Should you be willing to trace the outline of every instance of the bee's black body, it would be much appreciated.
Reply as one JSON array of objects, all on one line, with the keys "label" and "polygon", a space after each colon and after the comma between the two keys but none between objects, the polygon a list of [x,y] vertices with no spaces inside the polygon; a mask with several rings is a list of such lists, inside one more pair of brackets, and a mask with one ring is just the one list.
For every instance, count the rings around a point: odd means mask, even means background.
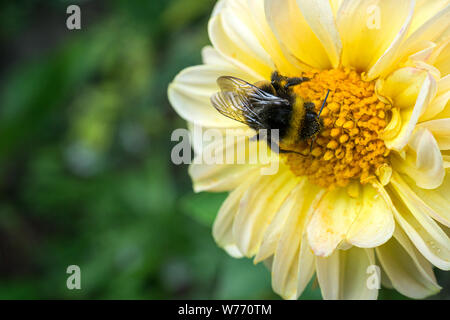
[{"label": "bee's black body", "polygon": [[[268,133],[267,140],[271,139],[270,133],[272,129],[279,129],[279,141],[286,140],[298,141],[316,137],[322,126],[319,116],[316,112],[314,104],[310,102],[304,102],[293,93],[292,87],[310,79],[302,77],[296,77],[292,78],[281,76],[278,72],[274,72],[271,78],[271,82],[265,81],[261,81],[253,85],[239,79],[232,77],[221,77],[217,80],[222,92],[217,93],[211,98],[213,105],[219,112],[228,117],[243,123],[247,125],[258,132],[261,129],[267,129]],[[284,150],[280,150],[280,152],[292,152]]]}]

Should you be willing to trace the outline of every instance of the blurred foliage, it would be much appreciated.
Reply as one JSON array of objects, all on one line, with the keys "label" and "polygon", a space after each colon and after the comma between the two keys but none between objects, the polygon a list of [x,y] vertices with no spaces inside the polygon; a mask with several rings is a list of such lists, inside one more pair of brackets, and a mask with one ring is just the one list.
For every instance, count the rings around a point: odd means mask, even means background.
[{"label": "blurred foliage", "polygon": [[[170,132],[186,124],[172,110],[166,98],[167,85],[180,70],[188,66],[200,63],[200,49],[208,43],[206,25],[214,0],[78,1],[52,1],[24,0],[0,3],[0,37],[2,73],[0,79],[0,298],[16,298],[179,299],[186,298],[277,299],[270,286],[270,274],[263,265],[254,266],[251,260],[231,258],[215,245],[211,235],[211,225],[225,194],[193,194],[186,166],[174,166],[170,160]],[[70,31],[65,28],[66,6],[74,3],[80,4],[82,14],[82,30]],[[72,264],[80,265],[82,273],[82,290],[67,290],[66,285],[66,267]],[[301,298],[320,299],[320,290],[312,283]],[[399,298],[398,294],[392,291],[382,291],[382,298]]]}]

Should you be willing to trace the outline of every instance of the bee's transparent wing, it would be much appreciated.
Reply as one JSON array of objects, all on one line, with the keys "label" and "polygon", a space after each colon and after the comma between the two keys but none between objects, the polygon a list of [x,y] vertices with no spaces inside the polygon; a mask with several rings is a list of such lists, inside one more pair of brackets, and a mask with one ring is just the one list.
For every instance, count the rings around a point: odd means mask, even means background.
[{"label": "bee's transparent wing", "polygon": [[265,122],[259,115],[259,110],[266,107],[283,106],[289,106],[289,102],[285,99],[280,98],[264,91],[253,85],[243,80],[233,77],[228,76],[218,77],[217,83],[222,91],[216,93],[211,97],[211,101],[214,107],[222,114],[227,117],[245,124],[253,128],[267,128],[267,124]]}]

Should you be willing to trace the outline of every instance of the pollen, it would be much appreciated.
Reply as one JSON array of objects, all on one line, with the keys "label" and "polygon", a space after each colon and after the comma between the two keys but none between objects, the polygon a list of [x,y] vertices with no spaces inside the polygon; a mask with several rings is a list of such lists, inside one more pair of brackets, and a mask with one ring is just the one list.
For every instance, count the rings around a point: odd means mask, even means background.
[{"label": "pollen", "polygon": [[299,141],[288,147],[292,150],[297,150],[301,155],[294,153],[283,154],[282,156],[293,173],[299,176],[308,176],[311,181],[322,187],[346,186],[353,182],[358,181],[363,184],[368,183],[382,168],[389,167],[388,156],[389,152],[380,136],[386,127],[391,106],[380,101],[376,95],[374,82],[363,81],[359,73],[350,69],[335,69],[331,70],[306,72],[301,75],[312,79],[293,88],[295,94],[308,102],[314,102],[318,114],[326,93],[330,89],[327,103],[320,116],[323,126],[311,148],[311,139],[307,141]]}]

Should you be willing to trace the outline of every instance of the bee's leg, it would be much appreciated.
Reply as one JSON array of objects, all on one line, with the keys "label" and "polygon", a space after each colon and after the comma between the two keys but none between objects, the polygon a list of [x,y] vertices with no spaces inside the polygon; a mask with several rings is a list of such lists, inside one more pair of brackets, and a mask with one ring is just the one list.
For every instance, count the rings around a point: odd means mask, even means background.
[{"label": "bee's leg", "polygon": [[306,157],[305,155],[296,151],[290,150],[280,149],[279,147],[279,152],[280,154],[293,153]]},{"label": "bee's leg", "polygon": [[314,142],[315,142],[317,135],[316,135],[312,138],[310,146],[310,154],[312,151]]},{"label": "bee's leg", "polygon": [[304,77],[295,77],[291,78],[287,78],[286,84],[284,86],[285,89],[287,89],[292,86],[298,85],[302,83],[310,80],[310,78]]}]

